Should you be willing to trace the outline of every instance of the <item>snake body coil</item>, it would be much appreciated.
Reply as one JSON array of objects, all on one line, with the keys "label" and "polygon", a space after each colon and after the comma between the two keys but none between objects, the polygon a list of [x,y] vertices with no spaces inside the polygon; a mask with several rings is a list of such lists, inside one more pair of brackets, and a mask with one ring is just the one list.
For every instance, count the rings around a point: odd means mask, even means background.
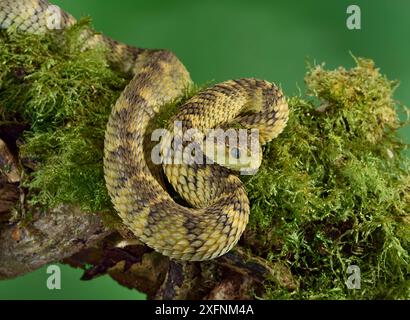
[{"label": "snake body coil", "polygon": [[[167,164],[162,167],[153,163],[147,148],[155,119],[167,104],[182,96],[191,83],[189,73],[175,55],[165,50],[150,50],[131,47],[90,31],[86,36],[87,46],[104,45],[108,50],[107,58],[113,66],[133,76],[114,106],[108,122],[105,136],[104,167],[106,186],[116,210],[126,226],[141,240],[149,246],[171,258],[196,261],[215,258],[227,252],[237,243],[247,224],[249,215],[249,202],[244,188],[238,177],[228,169],[217,164]],[[259,142],[263,144],[275,138],[285,127],[288,116],[288,106],[280,90],[272,83],[254,79],[241,79],[234,81],[227,81],[207,89],[194,96],[181,107],[174,119],[181,121],[185,130],[195,128],[204,131],[210,128],[226,127],[230,123],[238,124],[243,128],[260,130]],[[47,32],[50,19],[54,21],[55,5],[51,11],[47,0],[0,0],[0,28],[13,26],[22,31],[37,33]],[[182,206],[170,196],[162,177],[163,170],[169,182],[188,204]],[[57,12],[59,27],[65,28],[75,23],[75,18],[61,10]]]}]

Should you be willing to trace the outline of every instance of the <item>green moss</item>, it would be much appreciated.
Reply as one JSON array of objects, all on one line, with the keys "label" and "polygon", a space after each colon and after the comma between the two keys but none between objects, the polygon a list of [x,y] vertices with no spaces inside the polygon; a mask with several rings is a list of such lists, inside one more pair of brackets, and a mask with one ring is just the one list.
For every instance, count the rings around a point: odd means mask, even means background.
[{"label": "green moss", "polygon": [[[279,261],[290,268],[300,287],[290,292],[266,282],[266,298],[410,298],[409,267],[410,229],[410,162],[403,154],[406,146],[398,137],[397,130],[404,125],[397,117],[398,104],[393,99],[395,84],[381,75],[370,60],[357,59],[357,66],[349,70],[342,68],[330,71],[321,66],[311,66],[306,76],[308,96],[290,98],[290,118],[284,133],[265,147],[263,164],[257,175],[244,178],[252,205],[250,222],[244,238],[247,250],[271,261]],[[104,132],[110,109],[129,79],[108,68],[103,49],[81,50],[82,44],[77,35],[89,24],[82,22],[58,37],[26,35],[2,31],[0,35],[0,124],[24,123],[30,126],[23,136],[20,151],[25,163],[34,164],[34,170],[26,169],[25,185],[29,191],[29,202],[47,207],[65,203],[77,203],[86,211],[112,211],[104,183],[102,165]],[[362,290],[347,290],[345,283],[347,266],[355,263],[362,269]],[[158,119],[158,124],[162,126],[181,101],[176,101]],[[198,90],[194,88],[182,101]]]},{"label": "green moss", "polygon": [[24,143],[20,149],[22,157],[36,162],[37,166],[35,171],[28,175],[25,185],[32,191],[31,202],[49,206],[54,206],[60,203],[79,203],[84,210],[98,211],[110,208],[110,203],[103,179],[102,163],[104,131],[111,107],[126,84],[126,79],[109,69],[103,49],[97,49],[81,51],[82,43],[78,36],[89,25],[85,20],[59,37],[51,36],[22,35],[14,32],[2,31],[0,46],[0,83],[1,121],[16,119],[30,125],[30,129],[23,135]]},{"label": "green moss", "polygon": [[[402,125],[397,116],[393,92],[396,85],[381,75],[370,60],[357,59],[357,66],[349,70],[342,68],[331,71],[325,70],[323,66],[310,67],[306,76],[306,83],[311,99],[296,97],[290,99],[290,119],[284,133],[266,147],[263,165],[258,174],[246,180],[252,207],[250,228],[258,242],[257,253],[268,259],[286,261],[295,276],[300,279],[301,288],[291,293],[267,287],[269,298],[405,298],[410,296],[409,258],[410,240],[410,161],[401,154],[406,146],[398,137],[397,131]],[[361,268],[362,290],[348,290],[345,284],[348,266],[355,264]]]}]

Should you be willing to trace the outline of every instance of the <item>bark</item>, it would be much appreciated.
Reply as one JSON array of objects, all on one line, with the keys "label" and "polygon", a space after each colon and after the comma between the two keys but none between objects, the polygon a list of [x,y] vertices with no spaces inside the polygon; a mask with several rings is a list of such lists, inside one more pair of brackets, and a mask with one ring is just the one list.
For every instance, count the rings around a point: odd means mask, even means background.
[{"label": "bark", "polygon": [[48,263],[58,261],[70,256],[83,249],[92,246],[112,232],[104,227],[100,217],[96,214],[84,214],[78,208],[67,206],[61,206],[61,207],[42,213],[39,210],[34,213],[34,219],[27,224],[21,223],[2,223],[0,226],[0,279],[6,279],[18,276],[34,270]]},{"label": "bark", "polygon": [[[251,256],[238,247],[222,257],[211,261],[199,262],[186,262],[174,261],[157,253],[140,243],[127,245],[120,234],[113,234],[95,247],[84,250],[63,261],[67,264],[84,269],[83,280],[90,280],[104,274],[108,274],[122,285],[146,293],[148,299],[163,299],[167,300],[182,299],[251,299],[254,294],[262,296],[264,291],[264,284],[268,283],[289,290],[294,290],[298,285],[288,269],[284,265],[277,263],[270,263],[263,259]],[[90,264],[94,267],[87,268]],[[121,247],[117,246],[121,242]]]},{"label": "bark", "polygon": [[97,213],[91,214],[82,212],[77,207],[65,205],[46,211],[36,207],[27,207],[25,200],[25,191],[20,185],[20,172],[18,162],[4,141],[0,138],[0,279],[10,279],[34,270],[48,263],[58,261],[70,256],[79,251],[95,244],[112,232],[103,225],[101,216]]}]

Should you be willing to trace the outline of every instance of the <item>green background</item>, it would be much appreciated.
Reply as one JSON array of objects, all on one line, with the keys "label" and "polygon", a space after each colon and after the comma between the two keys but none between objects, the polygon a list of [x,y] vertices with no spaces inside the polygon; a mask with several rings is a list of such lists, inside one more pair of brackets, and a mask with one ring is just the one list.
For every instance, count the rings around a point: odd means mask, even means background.
[{"label": "green background", "polygon": [[[300,90],[304,90],[303,78],[306,70],[306,61],[325,62],[330,69],[340,65],[349,67],[354,64],[350,52],[356,56],[371,57],[389,78],[400,80],[401,86],[397,89],[395,97],[406,105],[410,105],[410,1],[404,0],[330,1],[326,0],[320,1],[284,0],[276,1],[250,0],[246,1],[232,0],[195,1],[191,0],[147,0],[143,1],[127,0],[55,0],[54,2],[78,18],[85,15],[91,16],[96,29],[120,41],[137,46],[151,48],[165,48],[173,50],[190,71],[194,81],[200,84],[210,81],[217,82],[240,77],[258,77],[279,83],[288,95],[298,94]],[[47,274],[44,268],[18,279],[0,282],[0,299],[10,298],[87,299],[111,298],[116,299],[133,299],[145,297],[135,291],[122,288],[107,276],[88,282],[79,281],[82,272],[62,265],[62,289],[49,291],[46,287]],[[346,10],[349,4],[357,4],[361,8],[362,30],[348,30],[346,26]],[[401,133],[409,140],[410,132],[408,128]]]}]

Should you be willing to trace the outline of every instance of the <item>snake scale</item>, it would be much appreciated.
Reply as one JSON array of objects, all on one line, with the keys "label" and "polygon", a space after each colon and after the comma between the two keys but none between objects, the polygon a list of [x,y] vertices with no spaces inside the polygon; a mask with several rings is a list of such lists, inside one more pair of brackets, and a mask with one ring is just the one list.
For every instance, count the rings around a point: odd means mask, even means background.
[{"label": "snake scale", "polygon": [[[107,50],[107,59],[111,65],[130,75],[132,79],[121,94],[113,108],[106,128],[104,154],[104,169],[106,185],[114,207],[125,225],[142,241],[160,253],[175,259],[197,261],[212,259],[226,253],[237,243],[247,225],[250,207],[246,192],[237,174],[226,167],[216,164],[174,164],[154,165],[147,150],[147,138],[152,131],[153,121],[170,103],[181,97],[192,84],[188,71],[172,52],[165,50],[153,50],[137,48],[120,43],[90,30],[85,36],[87,46],[103,45]],[[259,130],[259,141],[261,145],[273,139],[284,130],[288,117],[288,105],[280,89],[272,83],[251,78],[227,81],[199,92],[182,105],[173,119],[181,121],[184,130],[195,128],[205,132],[210,128],[225,128],[231,123],[239,124],[241,128]],[[22,32],[39,33],[50,32],[50,22],[58,22],[58,28],[66,28],[76,23],[72,16],[45,0],[0,0],[0,28],[13,27]],[[175,201],[168,191],[172,187],[186,202]],[[231,147],[226,145],[228,153]]]}]

